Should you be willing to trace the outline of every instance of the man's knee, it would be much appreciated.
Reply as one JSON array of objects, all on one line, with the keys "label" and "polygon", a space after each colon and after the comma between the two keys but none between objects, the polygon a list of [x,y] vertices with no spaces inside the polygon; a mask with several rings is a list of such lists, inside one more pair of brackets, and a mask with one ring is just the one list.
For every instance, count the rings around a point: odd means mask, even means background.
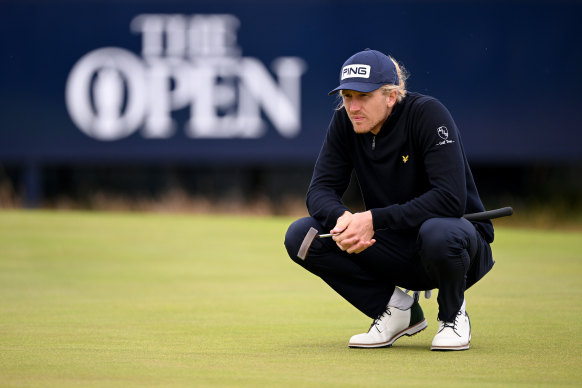
[{"label": "man's knee", "polygon": [[448,231],[443,226],[439,219],[433,218],[426,221],[422,224],[418,234],[418,249],[421,257],[426,258],[430,256],[436,258],[446,256],[449,244],[448,239]]},{"label": "man's knee", "polygon": [[419,254],[423,259],[434,260],[443,260],[460,255],[467,251],[472,237],[471,231],[474,227],[467,221],[463,219],[447,218],[433,218],[424,222],[420,228],[417,241]]},{"label": "man's knee", "polygon": [[290,258],[297,262],[298,262],[297,254],[305,236],[311,227],[316,227],[317,223],[312,217],[305,217],[297,220],[290,225],[286,233],[284,243]]}]

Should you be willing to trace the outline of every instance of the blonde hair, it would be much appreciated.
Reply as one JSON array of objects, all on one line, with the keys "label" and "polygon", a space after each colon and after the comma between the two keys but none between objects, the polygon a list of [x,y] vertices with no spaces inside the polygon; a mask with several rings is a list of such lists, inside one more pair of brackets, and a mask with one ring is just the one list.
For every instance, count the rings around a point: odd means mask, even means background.
[{"label": "blonde hair", "polygon": [[388,56],[395,66],[397,73],[399,81],[399,85],[393,85],[391,84],[383,85],[380,89],[384,95],[388,94],[393,90],[397,90],[398,93],[397,98],[397,102],[401,102],[405,97],[407,92],[406,87],[406,82],[409,76],[408,71],[392,57]]},{"label": "blonde hair", "polygon": [[[409,77],[409,73],[404,66],[396,61],[392,56],[388,56],[389,58],[394,64],[397,72],[399,83],[398,85],[388,84],[382,85],[379,89],[384,95],[388,95],[391,91],[396,90],[397,92],[397,102],[401,102],[405,97],[407,92],[406,87],[406,82]],[[337,111],[344,107],[343,98],[343,89],[338,92],[339,103],[336,109]]]}]

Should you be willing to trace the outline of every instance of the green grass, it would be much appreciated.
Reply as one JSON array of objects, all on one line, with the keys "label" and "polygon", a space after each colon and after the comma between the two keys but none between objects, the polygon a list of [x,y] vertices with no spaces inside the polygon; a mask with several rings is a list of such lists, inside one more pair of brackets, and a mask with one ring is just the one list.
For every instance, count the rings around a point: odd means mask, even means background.
[{"label": "green grass", "polygon": [[582,386],[582,232],[498,228],[493,250],[497,262],[492,272],[467,293],[467,307],[473,323],[471,350],[464,352],[440,353],[428,351],[436,326],[436,298],[421,301],[429,323],[428,329],[413,337],[400,338],[392,348],[369,350],[347,349],[349,336],[366,330],[371,322],[312,275],[287,259],[282,240],[290,218],[62,212],[1,211],[0,216],[0,387],[91,387],[294,386],[321,387],[392,386],[396,387],[469,386],[491,387]]}]

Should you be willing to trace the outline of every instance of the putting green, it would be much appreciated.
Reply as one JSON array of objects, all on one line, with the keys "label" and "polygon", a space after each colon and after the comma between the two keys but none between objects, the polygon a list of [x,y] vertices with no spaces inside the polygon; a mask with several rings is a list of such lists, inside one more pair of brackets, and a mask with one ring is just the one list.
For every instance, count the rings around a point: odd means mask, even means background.
[{"label": "putting green", "polygon": [[349,336],[366,330],[371,322],[312,275],[287,259],[282,240],[290,218],[26,211],[0,211],[0,386],[19,387],[137,387],[160,386],[303,386],[310,387],[403,386],[409,387],[456,386],[511,387],[582,386],[582,232],[498,228],[493,248],[496,264],[492,272],[467,293],[467,307],[473,325],[471,351],[440,353],[428,351],[436,328],[436,298],[421,301],[430,327],[414,337],[400,338],[392,348],[369,350],[347,349]]}]

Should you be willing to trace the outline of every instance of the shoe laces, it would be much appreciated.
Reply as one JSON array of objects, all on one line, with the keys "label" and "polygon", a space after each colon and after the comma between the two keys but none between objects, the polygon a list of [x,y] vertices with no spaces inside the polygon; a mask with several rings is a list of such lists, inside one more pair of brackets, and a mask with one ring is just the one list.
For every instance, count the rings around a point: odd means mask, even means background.
[{"label": "shoe laces", "polygon": [[442,323],[442,326],[439,332],[443,331],[446,327],[453,329],[453,331],[457,336],[461,337],[461,336],[457,331],[458,319],[464,314],[460,311],[459,311],[456,316],[454,320],[455,321],[450,322],[438,321]]},{"label": "shoe laces", "polygon": [[380,321],[386,316],[391,316],[391,312],[390,307],[387,307],[385,311],[378,316],[372,323],[369,329],[370,331],[374,326],[379,331],[377,332],[382,332],[379,327]]}]

